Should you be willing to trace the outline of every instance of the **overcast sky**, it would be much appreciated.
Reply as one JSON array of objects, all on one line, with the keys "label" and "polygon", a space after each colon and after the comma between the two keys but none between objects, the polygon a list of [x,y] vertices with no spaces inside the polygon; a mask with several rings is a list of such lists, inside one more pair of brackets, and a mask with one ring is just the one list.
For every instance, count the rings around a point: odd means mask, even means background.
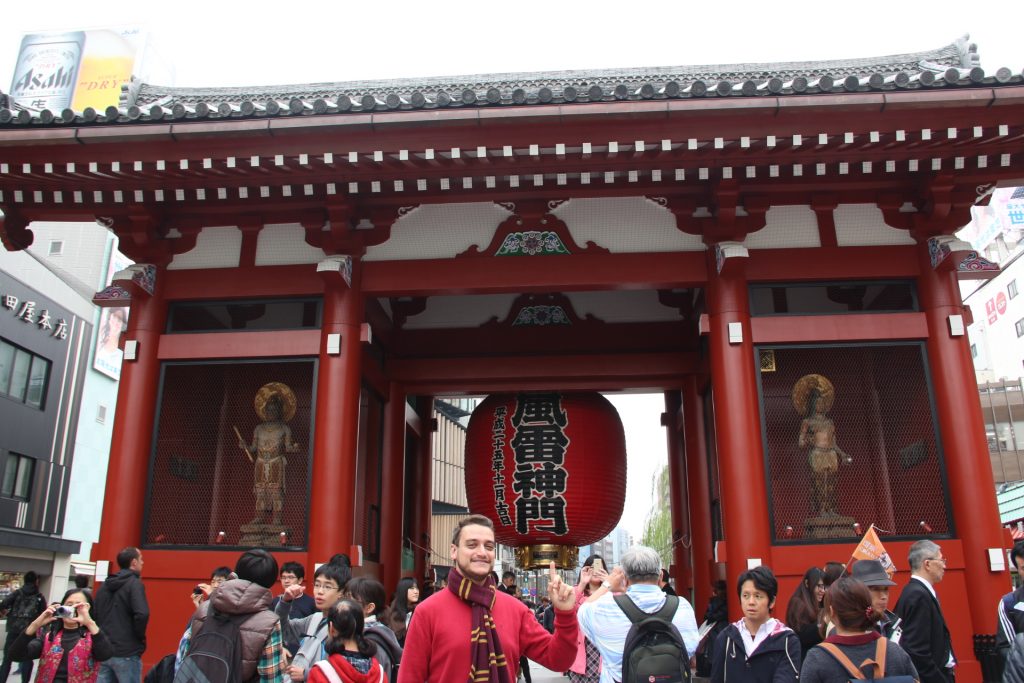
[{"label": "overcast sky", "polygon": [[868,0],[846,3],[779,1],[768,3],[629,0],[615,3],[568,0],[393,2],[374,0],[323,3],[298,0],[260,3],[219,0],[160,2],[112,0],[89,2],[59,0],[47,2],[6,2],[0,26],[0,88],[7,91],[23,32],[136,25],[149,30],[164,61],[176,69],[177,85],[200,86],[298,83],[495,72],[803,60],[875,56],[937,48],[968,32],[978,44],[983,66],[990,71],[1005,65],[1019,73],[1024,64],[1019,35],[1019,6],[1007,0],[964,3],[915,3]]},{"label": "overcast sky", "polygon": [[[159,77],[160,84],[184,86],[267,85],[502,72],[812,60],[878,56],[933,49],[947,45],[966,32],[978,45],[983,67],[991,74],[1004,65],[1019,73],[1024,65],[1018,5],[1007,1],[913,3],[869,0],[847,3],[778,1],[769,3],[630,0],[618,3],[566,0],[391,2],[376,0],[323,3],[302,1],[254,3],[229,0],[178,0],[172,3],[113,0],[94,2],[59,0],[48,2],[5,2],[0,25],[0,89],[8,91],[22,35],[28,32],[128,26],[146,29],[163,65],[174,72],[174,83]],[[664,405],[661,395],[613,397],[626,425],[630,480],[622,524],[639,540],[651,497],[651,475],[665,460],[665,435],[659,421]]]}]

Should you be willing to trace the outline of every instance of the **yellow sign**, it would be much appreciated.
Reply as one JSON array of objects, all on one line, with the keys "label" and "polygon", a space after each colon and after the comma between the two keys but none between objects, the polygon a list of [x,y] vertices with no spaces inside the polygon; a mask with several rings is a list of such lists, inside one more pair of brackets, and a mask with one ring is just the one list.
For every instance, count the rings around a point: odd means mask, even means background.
[{"label": "yellow sign", "polygon": [[72,109],[79,112],[90,106],[102,112],[108,106],[118,106],[122,85],[130,81],[137,58],[140,53],[141,32],[136,29],[104,29],[86,31],[85,45],[80,64],[78,79],[72,104]]}]

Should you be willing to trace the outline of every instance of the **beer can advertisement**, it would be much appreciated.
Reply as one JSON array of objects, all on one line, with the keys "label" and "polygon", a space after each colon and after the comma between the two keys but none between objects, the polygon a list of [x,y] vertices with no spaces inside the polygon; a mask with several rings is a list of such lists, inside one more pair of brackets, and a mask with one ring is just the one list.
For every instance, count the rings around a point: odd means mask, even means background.
[{"label": "beer can advertisement", "polygon": [[58,113],[68,107],[79,113],[89,106],[102,112],[106,107],[118,105],[122,85],[128,82],[137,66],[137,59],[143,52],[144,33],[136,27],[123,27],[61,32],[28,34],[23,37],[9,94],[15,108],[39,112],[46,109]]}]

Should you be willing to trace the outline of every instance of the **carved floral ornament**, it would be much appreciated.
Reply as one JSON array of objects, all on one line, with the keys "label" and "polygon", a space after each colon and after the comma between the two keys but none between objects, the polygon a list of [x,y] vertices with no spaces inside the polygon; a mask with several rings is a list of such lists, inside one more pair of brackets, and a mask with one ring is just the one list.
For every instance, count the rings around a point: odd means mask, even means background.
[{"label": "carved floral ornament", "polygon": [[564,256],[586,253],[609,253],[608,249],[599,246],[591,240],[584,247],[577,244],[564,221],[551,212],[569,200],[559,199],[550,201],[538,200],[527,200],[519,202],[498,202],[499,206],[510,212],[510,216],[498,225],[489,244],[481,250],[474,244],[457,257],[510,256],[528,257],[541,256]]}]

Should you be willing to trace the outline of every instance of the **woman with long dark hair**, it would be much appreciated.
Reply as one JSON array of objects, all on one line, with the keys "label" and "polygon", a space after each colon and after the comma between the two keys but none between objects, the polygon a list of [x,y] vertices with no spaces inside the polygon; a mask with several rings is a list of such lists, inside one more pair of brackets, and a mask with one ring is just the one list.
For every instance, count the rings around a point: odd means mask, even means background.
[{"label": "woman with long dark hair", "polygon": [[402,648],[393,631],[379,620],[385,609],[386,598],[384,586],[375,579],[368,577],[357,577],[348,582],[344,596],[358,604],[363,608],[364,628],[364,635],[377,646],[377,658],[384,670],[386,678],[394,682],[393,673],[401,661]]},{"label": "woman with long dark hair", "polygon": [[[583,634],[581,629],[578,638],[578,650],[576,659],[566,674],[572,683],[599,683],[601,667],[600,653],[597,649]],[[593,554],[586,559],[581,569],[578,583],[575,587],[577,609],[608,577],[607,569],[603,559],[600,555]]]},{"label": "woman with long dark hair", "polygon": [[819,629],[820,616],[825,589],[823,580],[825,572],[817,567],[811,567],[805,573],[796,591],[790,599],[787,607],[785,624],[795,631],[800,639],[801,651],[805,656],[808,651],[822,641]]},{"label": "woman with long dark hair", "polygon": [[91,616],[92,598],[88,592],[75,588],[66,592],[60,604],[51,604],[20,634],[11,646],[11,658],[16,661],[40,659],[36,682],[41,683],[95,683],[99,673],[99,663],[110,658],[113,653],[112,646]]},{"label": "woman with long dark hair", "polygon": [[[812,649],[805,658],[801,672],[801,683],[828,683],[855,678],[854,671],[860,671],[862,678],[902,677],[916,681],[920,678],[908,654],[897,644],[883,637],[876,627],[881,616],[873,606],[871,593],[862,582],[851,578],[840,578],[829,587],[825,599],[825,609],[836,630],[825,641]],[[873,665],[873,675],[862,668],[884,661],[884,669]]]},{"label": "woman with long dark hair", "polygon": [[404,647],[407,630],[416,606],[419,602],[420,592],[415,580],[410,577],[403,577],[397,584],[394,597],[384,619],[385,624],[390,627],[397,637],[400,644]]},{"label": "woman with long dark hair", "polygon": [[387,683],[383,668],[376,658],[377,646],[363,635],[364,624],[363,609],[357,602],[345,599],[340,601],[328,613],[328,637],[324,647],[328,657],[313,666],[308,677],[309,683],[331,683],[333,677],[324,670],[331,671],[344,683]]}]

